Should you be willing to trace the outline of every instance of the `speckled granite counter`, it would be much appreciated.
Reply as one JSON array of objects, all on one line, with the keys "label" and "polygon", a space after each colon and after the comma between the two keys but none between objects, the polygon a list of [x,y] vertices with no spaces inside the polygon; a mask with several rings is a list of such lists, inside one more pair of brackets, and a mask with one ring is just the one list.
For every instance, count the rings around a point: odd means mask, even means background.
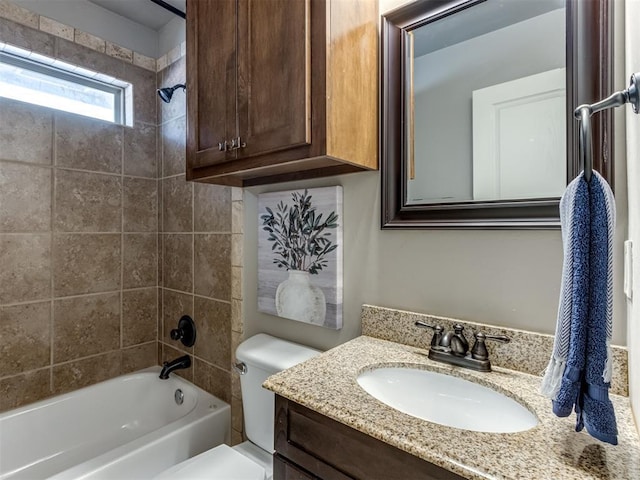
[{"label": "speckled granite counter", "polygon": [[[574,432],[574,416],[560,420],[552,414],[549,400],[538,394],[540,377],[496,367],[492,373],[480,373],[431,361],[427,357],[427,350],[362,335],[317,357],[269,378],[263,386],[278,394],[333,419],[432,463],[470,479],[556,480],[579,479],[640,480],[640,446],[627,397],[612,395],[619,428],[619,446],[613,446],[597,441],[584,432]],[[426,369],[456,376],[493,388],[517,400],[536,414],[540,421],[538,426],[525,432],[506,434],[470,432],[439,425],[404,414],[374,399],[359,386],[356,380],[359,372],[381,366],[407,366]]]}]

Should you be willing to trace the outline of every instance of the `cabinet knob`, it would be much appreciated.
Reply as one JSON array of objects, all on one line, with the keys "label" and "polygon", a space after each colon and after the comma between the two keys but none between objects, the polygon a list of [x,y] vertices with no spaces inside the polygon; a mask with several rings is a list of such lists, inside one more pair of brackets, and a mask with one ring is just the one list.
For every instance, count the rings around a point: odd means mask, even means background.
[{"label": "cabinet knob", "polygon": [[220,142],[218,143],[219,151],[224,151],[228,150],[228,142],[226,141],[222,142]]}]

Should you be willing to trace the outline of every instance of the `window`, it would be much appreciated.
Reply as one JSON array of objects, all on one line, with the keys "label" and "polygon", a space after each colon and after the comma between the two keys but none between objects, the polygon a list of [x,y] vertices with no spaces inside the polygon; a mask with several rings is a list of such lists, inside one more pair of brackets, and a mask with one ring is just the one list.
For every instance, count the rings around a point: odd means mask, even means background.
[{"label": "window", "polygon": [[77,67],[67,63],[5,44],[0,43],[0,97],[12,99],[121,124],[131,125],[131,115],[126,115],[125,102],[130,104],[131,85],[104,74]]}]

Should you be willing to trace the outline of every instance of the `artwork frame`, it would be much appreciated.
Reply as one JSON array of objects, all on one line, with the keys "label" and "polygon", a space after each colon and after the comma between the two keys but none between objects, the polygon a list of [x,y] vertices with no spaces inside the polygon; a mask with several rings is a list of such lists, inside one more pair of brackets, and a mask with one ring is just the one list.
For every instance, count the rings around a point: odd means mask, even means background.
[{"label": "artwork frame", "polygon": [[343,192],[341,186],[332,186],[264,193],[258,195],[258,311],[285,318],[331,329],[341,329],[343,322],[342,302],[343,298]]}]

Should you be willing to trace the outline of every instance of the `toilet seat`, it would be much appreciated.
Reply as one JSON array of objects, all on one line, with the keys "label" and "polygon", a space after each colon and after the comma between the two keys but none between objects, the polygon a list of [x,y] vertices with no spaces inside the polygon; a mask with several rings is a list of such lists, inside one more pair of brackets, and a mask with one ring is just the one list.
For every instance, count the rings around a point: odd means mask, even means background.
[{"label": "toilet seat", "polygon": [[266,480],[266,472],[264,468],[227,445],[223,444],[180,463],[164,471],[154,478],[158,480],[180,479],[191,480]]}]

